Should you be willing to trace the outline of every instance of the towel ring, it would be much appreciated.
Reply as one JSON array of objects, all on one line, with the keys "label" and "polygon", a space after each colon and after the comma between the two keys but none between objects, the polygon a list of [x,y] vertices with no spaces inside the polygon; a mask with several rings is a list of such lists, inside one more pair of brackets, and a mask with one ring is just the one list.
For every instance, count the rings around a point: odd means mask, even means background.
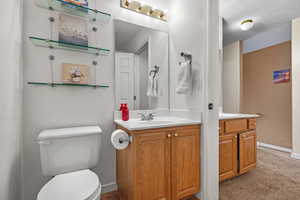
[{"label": "towel ring", "polygon": [[150,77],[153,72],[154,74],[153,78],[155,78],[158,73],[160,69],[160,67],[158,66],[154,66],[154,69],[150,71],[149,76],[150,74]]},{"label": "towel ring", "polygon": [[[191,64],[192,62],[192,55],[187,53],[181,52],[180,56],[181,55],[183,58],[184,56],[185,61],[190,61]],[[180,65],[183,63],[179,62]]]}]

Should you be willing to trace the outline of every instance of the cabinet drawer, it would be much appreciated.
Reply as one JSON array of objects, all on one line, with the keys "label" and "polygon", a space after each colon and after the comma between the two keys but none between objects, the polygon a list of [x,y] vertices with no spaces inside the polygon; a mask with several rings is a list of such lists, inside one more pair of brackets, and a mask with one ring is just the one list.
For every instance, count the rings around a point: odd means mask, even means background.
[{"label": "cabinet drawer", "polygon": [[223,135],[225,130],[224,131],[225,127],[225,122],[223,121],[219,121],[219,134],[220,136]]},{"label": "cabinet drawer", "polygon": [[248,129],[252,130],[256,129],[256,119],[248,119]]},{"label": "cabinet drawer", "polygon": [[231,120],[225,121],[225,134],[238,132],[245,131],[247,130],[248,126],[247,119],[238,119],[236,120]]}]

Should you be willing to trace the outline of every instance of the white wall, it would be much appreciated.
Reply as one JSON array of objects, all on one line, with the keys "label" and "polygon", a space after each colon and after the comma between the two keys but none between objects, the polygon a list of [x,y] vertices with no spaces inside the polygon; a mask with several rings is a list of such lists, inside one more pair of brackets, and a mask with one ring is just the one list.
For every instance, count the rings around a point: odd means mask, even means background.
[{"label": "white wall", "polygon": [[0,51],[1,64],[0,71],[1,76],[0,81],[0,125],[1,129],[0,140],[0,175],[1,179],[0,184],[0,200],[17,200],[21,198],[21,189],[20,185],[21,181],[21,150],[22,136],[21,132],[22,124],[21,114],[22,96],[22,35],[22,0],[12,0],[5,3],[0,9],[1,15],[0,22],[1,26],[0,39],[1,46]]},{"label": "white wall", "polygon": [[223,112],[223,86],[222,82],[223,78],[223,19],[220,15],[219,20],[219,56],[218,61],[219,59],[219,65],[221,68],[221,70],[219,74],[220,78],[219,91],[220,89],[219,97],[220,101],[219,112]]},{"label": "white wall", "polygon": [[[60,70],[60,63],[66,61],[74,63],[90,64],[95,59],[99,61],[98,72],[97,70],[98,83],[108,84],[111,88],[105,89],[57,87],[56,88],[46,87],[30,86],[25,83],[28,81],[49,81],[49,74],[50,74],[48,57],[50,50],[46,48],[34,47],[28,39],[30,35],[49,37],[50,30],[49,26],[48,17],[54,14],[50,11],[34,6],[34,0],[27,0],[24,6],[24,54],[25,59],[24,74],[24,132],[24,180],[23,184],[24,196],[24,200],[33,200],[41,188],[49,179],[42,176],[39,153],[39,147],[36,141],[37,136],[42,129],[95,124],[100,125],[104,132],[102,150],[100,163],[95,170],[100,176],[104,191],[110,190],[115,188],[115,152],[110,143],[110,135],[115,126],[113,122],[114,100],[114,51],[109,56],[97,58],[91,55],[65,51],[53,50],[52,54],[56,56],[55,68],[59,74]],[[125,9],[120,9],[120,0],[96,0],[96,7],[98,9],[112,13],[114,17],[136,24],[165,31],[168,30],[168,24],[159,20],[154,19]],[[99,36],[97,41],[91,41],[95,44],[114,50],[114,30],[113,20],[107,25],[103,26],[99,26]],[[162,2],[157,0],[156,2],[157,6],[166,9],[169,1]],[[94,3],[90,1],[94,8]]]},{"label": "white wall", "polygon": [[[218,0],[194,0],[187,1],[177,0],[173,0],[171,5],[170,12],[171,17],[169,22],[170,30],[170,99],[171,109],[176,110],[200,111],[203,122],[201,134],[201,180],[202,184],[201,193],[197,196],[207,200],[218,200],[218,137],[218,109],[220,102],[221,66],[219,64],[219,55],[218,51],[219,47],[219,15]],[[189,95],[179,95],[175,93],[176,85],[176,79],[179,63],[182,59],[179,54],[182,52],[190,53],[193,57],[192,67],[193,69],[193,93]],[[208,110],[208,103],[214,103],[215,110]]]},{"label": "white wall", "polygon": [[240,95],[241,87],[241,45],[240,40],[236,42],[231,44],[224,47],[223,52],[223,110],[224,112],[233,113],[239,113],[240,111],[240,103],[241,93]]},{"label": "white wall", "polygon": [[300,122],[299,124],[300,116],[300,103],[299,105],[300,99],[300,81],[299,83],[300,77],[300,24],[300,18],[296,18],[298,19],[293,20],[292,25],[292,136],[293,148],[293,152],[292,156],[298,157],[300,160]]},{"label": "white wall", "polygon": [[[171,109],[178,110],[193,110],[202,111],[202,105],[201,92],[203,92],[203,74],[205,51],[204,46],[204,38],[205,30],[203,25],[205,17],[205,2],[204,0],[192,2],[188,2],[176,0],[172,4],[172,8],[170,11],[172,17],[169,22],[170,26],[170,105]],[[180,55],[181,52],[190,53],[193,57],[192,67],[193,79],[193,84],[192,93],[188,95],[180,95],[176,93],[177,77],[180,62],[184,60]]]},{"label": "white wall", "polygon": [[[221,100],[220,96],[221,90],[221,80],[222,66],[220,62],[219,39],[219,0],[206,0],[205,5],[206,10],[205,21],[205,30],[206,30],[204,39],[205,43],[206,58],[204,64],[204,79],[205,85],[203,95],[203,117],[202,142],[201,144],[203,153],[202,154],[202,179],[203,189],[202,187],[203,194],[200,199],[215,200],[219,200],[219,133],[218,129],[219,125],[219,109],[221,105]],[[214,108],[212,110],[207,108],[209,104],[213,104]]]},{"label": "white wall", "polygon": [[261,49],[291,40],[291,30],[292,32],[291,22],[287,22],[289,23],[281,24],[275,27],[261,33],[259,33],[252,37],[248,39],[243,41],[243,54],[247,53]]}]

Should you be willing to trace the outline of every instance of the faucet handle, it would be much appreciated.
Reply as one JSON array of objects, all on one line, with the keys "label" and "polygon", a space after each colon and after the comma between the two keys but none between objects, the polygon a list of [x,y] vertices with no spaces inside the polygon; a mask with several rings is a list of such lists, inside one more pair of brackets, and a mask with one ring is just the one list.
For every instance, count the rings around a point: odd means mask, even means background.
[{"label": "faucet handle", "polygon": [[153,113],[149,113],[148,118],[149,116],[149,120],[153,120],[155,115],[157,114]]},{"label": "faucet handle", "polygon": [[146,115],[143,113],[139,113],[137,114],[141,116],[141,120],[146,120]]}]

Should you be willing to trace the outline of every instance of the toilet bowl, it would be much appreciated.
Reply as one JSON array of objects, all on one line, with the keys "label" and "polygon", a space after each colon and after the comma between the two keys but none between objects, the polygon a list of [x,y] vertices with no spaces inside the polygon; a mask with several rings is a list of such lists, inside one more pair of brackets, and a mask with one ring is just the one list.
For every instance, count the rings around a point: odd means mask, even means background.
[{"label": "toilet bowl", "polygon": [[93,172],[89,170],[83,170],[75,172],[58,175],[53,178],[47,183],[43,186],[38,195],[36,200],[100,200],[101,186],[98,176]]}]

